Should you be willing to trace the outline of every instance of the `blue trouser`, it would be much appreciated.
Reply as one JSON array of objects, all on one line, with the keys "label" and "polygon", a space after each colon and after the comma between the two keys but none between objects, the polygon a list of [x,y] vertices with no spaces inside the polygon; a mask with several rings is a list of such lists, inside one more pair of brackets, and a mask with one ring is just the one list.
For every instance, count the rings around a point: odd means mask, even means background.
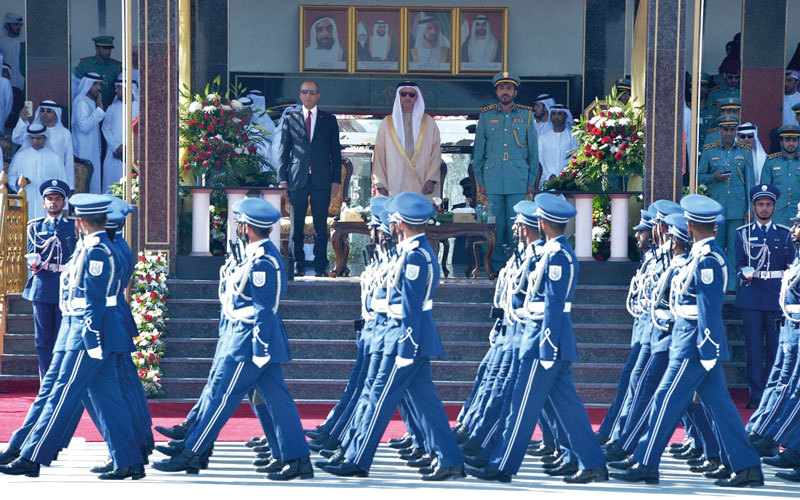
[{"label": "blue trouser", "polygon": [[201,454],[212,445],[224,425],[233,414],[249,390],[255,388],[263,400],[273,420],[282,460],[286,461],[310,455],[295,403],[285,384],[281,365],[277,363],[269,363],[260,368],[250,361],[225,361],[220,368],[219,383],[213,387],[208,406],[200,415],[196,424],[190,431],[185,442],[186,448],[196,454]]},{"label": "blue trouser", "polygon": [[501,266],[505,263],[504,252],[502,251],[503,245],[507,245],[508,249],[514,248],[514,237],[510,220],[516,215],[513,206],[526,198],[526,194],[524,193],[499,195],[500,194],[487,194],[487,200],[490,206],[491,212],[495,217],[495,224],[497,237],[495,251],[492,257],[492,262]]},{"label": "blue trouser", "polygon": [[40,381],[44,378],[53,357],[53,351],[58,331],[61,324],[62,315],[58,303],[48,303],[36,301],[32,301],[34,324],[35,343],[38,360]]},{"label": "blue trouser", "polygon": [[41,381],[39,390],[37,395],[30,407],[22,426],[13,433],[8,444],[8,449],[21,449],[25,441],[39,419],[42,412],[52,391],[53,387],[58,376],[60,366],[65,354],[65,351],[53,352],[52,361],[47,371]]},{"label": "blue trouser", "polygon": [[401,368],[396,365],[394,354],[384,356],[369,395],[369,402],[358,432],[344,454],[347,459],[361,467],[368,469],[371,465],[380,440],[394,412],[403,397],[407,397],[420,418],[419,425],[430,439],[426,444],[429,452],[437,457],[440,467],[447,467],[462,463],[462,459],[443,406],[437,394],[432,378],[429,357],[416,357],[412,364]]},{"label": "blue trouser", "polygon": [[622,449],[629,453],[633,452],[639,440],[646,430],[646,426],[652,406],[652,397],[660,383],[669,363],[669,351],[664,351],[651,354],[640,378],[631,409],[626,420],[626,424],[621,433],[618,441]]},{"label": "blue trouser", "polygon": [[488,375],[488,368],[494,355],[495,346],[491,346],[487,351],[479,365],[471,392],[465,401],[457,417],[457,422],[462,423],[469,411],[471,406],[478,396],[482,388],[485,384],[486,378]]},{"label": "blue trouser", "polygon": [[[484,448],[488,446],[494,436],[503,431],[504,420],[508,413],[512,399],[515,383],[518,376],[520,362],[518,358],[518,349],[512,348],[504,351],[499,371],[492,389],[492,393],[477,424],[470,434],[470,441]],[[532,437],[529,433],[528,438]]]},{"label": "blue trouser", "polygon": [[497,382],[499,376],[505,378],[506,374],[501,374],[501,368],[507,372],[510,365],[507,363],[503,365],[504,354],[503,345],[497,346],[490,350],[492,355],[478,394],[475,399],[471,404],[469,410],[464,418],[464,422],[468,429],[472,430],[478,425],[484,413],[485,409],[493,394],[494,386]]},{"label": "blue trouser", "polygon": [[[355,389],[350,396],[350,400],[347,403],[343,411],[335,423],[328,432],[333,437],[342,443],[345,438],[347,432],[351,427],[356,418],[362,393],[367,382],[368,377],[372,360],[372,356],[365,353],[363,358],[363,362],[360,364],[358,376],[355,382]],[[377,372],[377,365],[373,373],[373,381],[374,376]]]},{"label": "blue trouser", "polygon": [[692,402],[685,412],[686,417],[692,422],[692,436],[695,448],[702,448],[707,458],[715,458],[720,457],[726,460],[725,456],[721,457],[719,439],[714,430],[706,408],[703,404]]},{"label": "blue trouser", "polygon": [[398,407],[398,411],[403,421],[408,433],[412,438],[414,447],[429,449],[435,441],[436,437],[430,433],[430,429],[421,425],[423,418],[419,410],[414,405],[408,393],[406,393],[400,401]]},{"label": "blue trouser", "polygon": [[215,348],[215,352],[212,361],[212,363],[207,380],[196,403],[187,415],[185,421],[193,425],[197,420],[201,412],[207,404],[210,393],[212,382],[218,374],[224,360],[224,337],[220,337]]},{"label": "blue trouser", "polygon": [[764,391],[769,372],[774,363],[779,343],[779,334],[776,328],[776,320],[782,317],[782,313],[778,311],[767,311],[742,309],[743,329],[745,339],[746,359],[746,368],[750,399],[756,401],[760,400]]},{"label": "blue trouser", "polygon": [[774,417],[779,413],[779,409],[783,403],[789,396],[790,378],[798,359],[798,348],[797,344],[784,343],[778,351],[759,406],[746,424],[746,430],[761,434],[764,427],[768,426]]},{"label": "blue trouser", "polygon": [[648,424],[648,431],[639,442],[634,453],[636,461],[648,467],[658,468],[663,451],[684,412],[691,402],[696,391],[717,428],[717,435],[721,440],[721,447],[730,461],[730,465],[735,472],[760,464],[760,459],[750,444],[739,415],[728,391],[721,363],[717,363],[710,371],[706,371],[699,360],[687,359],[670,359],[667,370],[655,394],[653,407]]},{"label": "blue trouser", "polygon": [[572,361],[557,360],[547,371],[542,367],[538,359],[520,359],[518,376],[514,386],[511,405],[505,421],[504,429],[501,438],[492,440],[496,445],[492,447],[489,461],[491,465],[508,474],[516,474],[522,462],[533,431],[544,407],[548,400],[552,403],[554,411],[564,430],[564,445],[576,456],[580,469],[591,469],[605,464],[605,459],[594,435],[588,415],[572,381]]},{"label": "blue trouser", "polygon": [[154,441],[151,429],[152,421],[143,388],[135,366],[132,361],[130,353],[118,353],[116,359],[121,391],[131,419],[135,439],[139,446],[149,448],[153,446]]},{"label": "blue trouser", "polygon": [[360,375],[362,366],[365,362],[364,346],[362,342],[357,342],[357,354],[346,386],[338,402],[330,411],[320,429],[330,434],[331,430],[342,417],[355,392],[361,388],[361,382]]},{"label": "blue trouser", "polygon": [[610,437],[612,430],[616,427],[627,392],[631,378],[631,374],[638,358],[641,347],[641,343],[637,342],[632,345],[631,352],[621,372],[619,379],[615,398],[608,410],[597,432],[600,436]]},{"label": "blue trouser", "polygon": [[281,459],[280,445],[275,432],[273,420],[263,399],[260,397],[255,389],[252,389],[247,392],[247,398],[250,405],[259,422],[273,457],[277,459]]},{"label": "blue trouser", "polygon": [[81,399],[88,393],[100,421],[105,428],[109,449],[116,468],[142,463],[142,456],[133,436],[132,425],[121,393],[114,354],[108,355],[101,360],[91,358],[84,349],[75,351],[67,351],[63,358],[58,375],[48,399],[35,426],[23,445],[21,455],[29,460],[48,466],[61,446],[65,434],[73,419],[74,413],[81,403]]},{"label": "blue trouser", "polygon": [[566,434],[550,397],[542,408],[542,413],[539,420],[539,425],[543,434],[543,442],[546,444],[551,444],[559,448],[561,452],[567,454],[564,460],[568,463],[574,461],[575,457],[569,450],[569,444],[566,438]]},{"label": "blue trouser", "polygon": [[342,432],[342,438],[340,438],[343,448],[348,448],[355,438],[369,404],[371,391],[381,365],[383,357],[383,353],[379,351],[371,352],[367,374],[357,402],[355,406],[353,415]]},{"label": "blue trouser", "polygon": [[788,395],[779,406],[773,418],[762,426],[763,431],[758,434],[769,437],[780,443],[789,431],[800,424],[800,361],[796,362],[794,371],[790,377],[787,389]]},{"label": "blue trouser", "polygon": [[636,392],[639,387],[639,381],[644,372],[651,355],[650,343],[641,345],[637,359],[632,370],[629,384],[620,411],[615,427],[612,428],[610,436],[615,440],[619,439],[620,434],[627,424],[627,419],[636,398]]}]

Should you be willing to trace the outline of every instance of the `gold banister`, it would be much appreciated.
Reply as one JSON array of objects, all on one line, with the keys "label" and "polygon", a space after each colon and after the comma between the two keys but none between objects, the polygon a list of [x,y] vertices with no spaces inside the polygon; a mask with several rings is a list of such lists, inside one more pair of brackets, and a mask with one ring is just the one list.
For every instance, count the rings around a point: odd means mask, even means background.
[{"label": "gold banister", "polygon": [[0,320],[0,355],[3,351],[4,337],[6,331],[7,295],[22,292],[27,281],[27,264],[25,255],[27,251],[27,239],[28,205],[25,187],[29,182],[22,176],[17,182],[20,187],[18,194],[9,194],[7,185],[8,179],[5,170],[0,170],[0,306],[2,310]]}]

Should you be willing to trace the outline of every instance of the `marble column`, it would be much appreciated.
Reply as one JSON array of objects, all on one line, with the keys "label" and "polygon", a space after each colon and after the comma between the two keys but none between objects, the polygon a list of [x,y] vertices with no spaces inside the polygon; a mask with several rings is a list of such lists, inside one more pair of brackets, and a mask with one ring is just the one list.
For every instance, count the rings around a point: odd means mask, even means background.
[{"label": "marble column", "polygon": [[70,90],[70,63],[69,24],[64,21],[69,18],[69,0],[26,0],[24,26],[26,37],[27,54],[26,65],[26,99],[34,102],[34,109],[41,100],[51,99],[65,106],[63,117],[67,125],[69,124]]},{"label": "marble column", "polygon": [[177,245],[177,167],[178,159],[177,136],[178,117],[177,70],[177,16],[178,0],[139,0],[140,115],[138,155],[140,171],[139,249],[166,251],[173,270]]},{"label": "marble column", "polygon": [[[202,90],[205,85],[213,81],[215,77],[221,76],[221,89],[226,89],[228,84],[228,0],[191,0],[191,46],[191,62],[192,72],[191,79],[193,92]],[[262,49],[254,46],[255,51]]]},{"label": "marble column", "polygon": [[660,198],[679,200],[682,190],[682,172],[684,167],[685,149],[683,134],[683,115],[684,105],[686,10],[688,0],[646,0],[648,8],[647,50],[645,106],[646,112],[646,145],[643,189],[645,206]]},{"label": "marble column", "polygon": [[583,109],[590,104],[597,98],[604,99],[618,79],[623,78],[625,74],[625,55],[626,0],[585,1],[584,46],[584,60]]},{"label": "marble column", "polygon": [[[743,0],[742,33],[742,60],[741,97],[743,102],[742,122],[748,121],[757,124],[759,128],[759,139],[769,153],[770,143],[770,133],[782,124],[783,87],[784,81],[784,55],[786,16],[786,0]],[[779,150],[779,144],[774,144],[773,150]]]}]

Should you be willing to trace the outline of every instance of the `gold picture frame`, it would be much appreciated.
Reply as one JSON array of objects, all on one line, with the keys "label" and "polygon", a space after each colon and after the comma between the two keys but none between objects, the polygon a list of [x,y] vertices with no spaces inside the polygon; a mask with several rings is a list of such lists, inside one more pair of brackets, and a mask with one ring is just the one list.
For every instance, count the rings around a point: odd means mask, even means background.
[{"label": "gold picture frame", "polygon": [[405,9],[401,7],[379,7],[367,6],[365,7],[354,7],[350,51],[353,58],[353,72],[358,73],[388,73],[401,74],[405,52],[404,47],[405,21]]},{"label": "gold picture frame", "polygon": [[508,35],[508,7],[466,7],[456,9],[455,17],[458,28],[457,74],[495,74],[501,71],[507,71]]},{"label": "gold picture frame", "polygon": [[353,7],[337,5],[300,5],[300,45],[299,49],[300,57],[300,72],[352,73],[351,40],[351,29],[353,14]]},{"label": "gold picture frame", "polygon": [[[458,54],[458,44],[452,42],[459,39],[455,8],[429,7],[405,7],[405,14],[406,22],[404,31],[406,52],[403,59],[405,64],[402,72],[412,74],[425,74],[452,75],[456,74],[456,58]],[[423,45],[434,45],[427,48]],[[426,34],[426,29],[432,30]]]}]

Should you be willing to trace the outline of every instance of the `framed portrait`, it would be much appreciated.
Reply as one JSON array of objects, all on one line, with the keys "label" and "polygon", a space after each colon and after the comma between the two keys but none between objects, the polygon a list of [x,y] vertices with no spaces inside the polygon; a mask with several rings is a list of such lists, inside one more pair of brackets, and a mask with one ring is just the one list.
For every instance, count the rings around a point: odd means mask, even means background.
[{"label": "framed portrait", "polygon": [[312,6],[300,5],[300,71],[315,71],[348,72],[348,56],[350,25],[349,6]]},{"label": "framed portrait", "polygon": [[355,27],[354,46],[351,50],[355,53],[355,72],[399,72],[402,53],[401,47],[403,30],[403,20],[400,7],[355,7]]},{"label": "framed portrait", "polygon": [[412,73],[452,73],[454,48],[457,42],[455,25],[453,21],[455,9],[443,8],[407,8],[407,15],[407,72]]},{"label": "framed portrait", "polygon": [[460,47],[458,59],[458,72],[493,73],[507,70],[508,8],[465,8],[458,10]]}]

